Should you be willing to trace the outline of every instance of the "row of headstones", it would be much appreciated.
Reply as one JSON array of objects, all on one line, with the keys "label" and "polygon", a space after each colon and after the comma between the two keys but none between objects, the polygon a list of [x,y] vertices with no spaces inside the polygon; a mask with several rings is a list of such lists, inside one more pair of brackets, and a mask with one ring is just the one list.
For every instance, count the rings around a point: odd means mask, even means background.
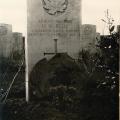
[{"label": "row of headstones", "polygon": [[24,47],[24,40],[22,34],[23,33],[13,32],[12,31],[12,25],[6,24],[0,24],[0,56],[3,57],[10,57],[12,54],[13,53],[16,51],[20,53],[21,53]]}]

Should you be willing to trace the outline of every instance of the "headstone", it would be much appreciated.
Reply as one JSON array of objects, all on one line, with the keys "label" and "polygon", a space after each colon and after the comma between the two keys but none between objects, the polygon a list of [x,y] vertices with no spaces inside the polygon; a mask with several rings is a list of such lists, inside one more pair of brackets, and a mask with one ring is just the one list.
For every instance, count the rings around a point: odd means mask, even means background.
[{"label": "headstone", "polygon": [[21,54],[23,52],[24,46],[23,36],[22,33],[14,32],[13,35],[13,51],[11,52],[15,52],[16,51]]},{"label": "headstone", "polygon": [[12,49],[11,46],[12,48],[12,26],[7,24],[0,24],[0,56],[5,57],[9,57],[11,53]]},{"label": "headstone", "polygon": [[28,29],[27,27],[28,33],[27,39],[28,51],[28,59],[29,71],[31,71],[32,67],[40,60],[44,57],[44,53],[47,52],[54,52],[54,39],[57,39],[57,50],[60,52],[67,52],[71,57],[76,58],[78,57],[78,53],[80,48],[80,35],[81,15],[81,0],[28,0]]},{"label": "headstone", "polygon": [[87,24],[83,24],[81,27],[81,49],[88,50],[92,52],[95,52],[95,48],[96,38],[97,33],[96,35],[96,26],[95,25]]}]

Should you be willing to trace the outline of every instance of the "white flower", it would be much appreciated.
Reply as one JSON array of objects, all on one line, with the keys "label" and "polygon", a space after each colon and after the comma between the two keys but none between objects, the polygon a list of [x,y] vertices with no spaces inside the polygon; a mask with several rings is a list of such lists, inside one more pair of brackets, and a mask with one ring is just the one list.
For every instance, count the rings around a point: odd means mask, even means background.
[{"label": "white flower", "polygon": [[110,49],[111,48],[111,44],[108,48]]}]

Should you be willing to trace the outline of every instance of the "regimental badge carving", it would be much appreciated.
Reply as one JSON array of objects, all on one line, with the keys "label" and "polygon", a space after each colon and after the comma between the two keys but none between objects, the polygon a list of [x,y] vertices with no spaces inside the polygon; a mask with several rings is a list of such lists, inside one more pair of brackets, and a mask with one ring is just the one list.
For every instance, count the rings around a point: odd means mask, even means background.
[{"label": "regimental badge carving", "polygon": [[44,10],[50,15],[52,15],[56,16],[60,15],[65,12],[68,6],[68,0],[42,0]]},{"label": "regimental badge carving", "polygon": [[87,26],[84,28],[84,33],[87,34],[91,34],[92,32],[92,31],[91,27]]},{"label": "regimental badge carving", "polygon": [[0,26],[0,35],[6,35],[7,33],[7,28],[3,26]]}]

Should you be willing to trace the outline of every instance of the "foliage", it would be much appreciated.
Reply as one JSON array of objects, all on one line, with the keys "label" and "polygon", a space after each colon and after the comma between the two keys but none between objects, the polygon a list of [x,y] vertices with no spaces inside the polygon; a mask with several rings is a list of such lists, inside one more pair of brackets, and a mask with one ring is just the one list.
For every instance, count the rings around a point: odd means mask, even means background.
[{"label": "foliage", "polygon": [[[34,85],[41,84],[41,80],[48,81],[46,89],[47,87],[48,91],[48,94],[40,99],[38,99],[39,103],[41,101],[47,101],[53,107],[57,110],[61,112],[68,113],[74,113],[74,114],[77,118],[75,119],[80,119],[84,120],[89,119],[95,119],[99,120],[103,119],[107,120],[107,119],[111,120],[115,119],[116,120],[118,119],[118,83],[119,79],[118,70],[118,63],[119,65],[118,54],[119,49],[118,40],[119,38],[118,33],[116,33],[106,36],[102,36],[98,46],[101,52],[99,53],[91,53],[88,51],[83,50],[79,53],[79,57],[78,61],[74,62],[76,61],[69,62],[70,58],[69,59],[65,57],[59,58],[58,55],[56,60],[56,58],[49,62],[46,61],[43,66],[42,62],[40,67],[38,64],[36,65],[37,71],[35,71],[37,77],[33,79],[34,83],[37,80],[36,84]],[[48,77],[45,76],[50,76]],[[85,114],[88,113],[87,115]]]},{"label": "foliage", "polygon": [[[41,92],[41,97],[37,97],[36,94],[32,97],[36,98],[31,103],[27,104],[24,102],[19,100],[17,104],[16,98],[8,102],[10,114],[8,118],[13,120],[17,118],[19,120],[22,115],[22,119],[26,120],[32,119],[36,120],[41,118],[42,119],[50,120],[51,119],[58,119],[63,120],[67,119],[76,120],[102,120],[100,119],[107,120],[118,120],[118,83],[119,79],[118,70],[118,63],[119,65],[118,54],[119,48],[118,41],[119,37],[117,33],[115,33],[108,36],[102,36],[98,46],[102,52],[98,53],[92,54],[87,51],[83,50],[80,52],[78,61],[74,61],[69,57],[65,55],[57,55],[51,61],[44,60],[35,66],[35,68],[32,72],[33,78],[31,77],[30,84],[34,86],[34,90],[35,90],[40,94]],[[20,82],[16,84],[16,88],[19,88]],[[47,91],[47,95],[42,93]],[[22,92],[18,92],[19,94]]]},{"label": "foliage", "polygon": [[14,51],[12,54],[12,59],[15,61],[20,61],[23,57],[23,53],[19,53],[19,51]]},{"label": "foliage", "polygon": [[107,10],[105,13],[105,19],[101,19],[105,24],[106,22],[109,32],[110,35],[114,33],[115,28],[114,24],[114,20],[111,16],[108,9]]},{"label": "foliage", "polygon": [[[95,116],[99,117],[97,119],[103,118],[104,116],[104,119],[108,119],[108,115],[109,116],[109,120],[116,119],[118,119],[118,112],[119,96],[118,98],[119,88],[119,49],[118,40],[119,38],[118,33],[115,33],[107,36],[103,36],[102,35],[101,40],[99,43],[99,47],[101,51],[101,54],[97,55],[90,55],[88,51],[85,51],[81,54],[83,54],[82,59],[86,67],[86,71],[88,71],[88,76],[87,76],[89,80],[88,81],[85,89],[86,93],[83,99],[86,104],[87,105],[91,104],[93,106],[90,108],[98,112],[91,113],[90,111],[91,116]],[[98,115],[101,113],[102,118]],[[91,66],[91,70],[89,70],[89,66]],[[87,108],[88,110],[90,109],[88,108]],[[94,57],[91,56],[96,56]],[[99,112],[100,110],[100,113]]]}]

